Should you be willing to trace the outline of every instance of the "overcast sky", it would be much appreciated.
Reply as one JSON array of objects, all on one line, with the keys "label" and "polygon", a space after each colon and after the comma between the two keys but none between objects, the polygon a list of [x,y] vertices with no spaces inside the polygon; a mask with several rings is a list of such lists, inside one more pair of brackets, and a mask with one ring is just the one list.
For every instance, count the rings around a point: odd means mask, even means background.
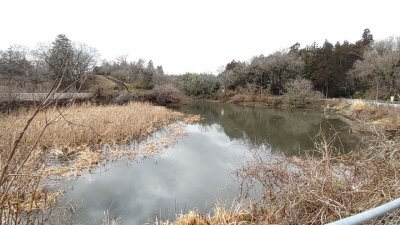
[{"label": "overcast sky", "polygon": [[261,54],[265,55],[299,42],[304,46],[315,41],[321,43],[326,39],[332,42],[347,40],[352,41],[359,40],[364,28],[370,28],[375,39],[381,39],[393,35],[400,35],[400,0],[361,1],[351,0],[246,0],[241,1],[231,0],[136,0],[24,0],[0,0],[0,49],[4,49],[13,44],[21,44],[34,48],[38,42],[51,42],[59,33],[65,33],[72,41],[83,42],[97,49],[103,59],[113,59],[119,55],[128,54],[130,60],[135,60],[139,58],[152,59],[156,65],[162,64],[166,73],[202,72],[213,72],[233,59],[248,60],[253,56]]}]

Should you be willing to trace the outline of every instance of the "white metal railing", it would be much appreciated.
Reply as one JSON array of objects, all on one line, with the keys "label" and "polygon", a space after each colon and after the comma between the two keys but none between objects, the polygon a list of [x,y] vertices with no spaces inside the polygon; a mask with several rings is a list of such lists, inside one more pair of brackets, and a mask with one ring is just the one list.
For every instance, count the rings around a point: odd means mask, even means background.
[{"label": "white metal railing", "polygon": [[[0,93],[0,102],[3,101],[41,101],[45,99],[46,96],[47,98],[48,93]],[[93,97],[93,93],[55,93],[49,98],[56,98],[60,100],[67,99],[74,99],[72,98],[79,99],[87,99]]]},{"label": "white metal railing", "polygon": [[363,224],[366,222],[371,220],[382,216],[396,209],[400,208],[400,198],[397,199],[382,205],[375,208],[373,208],[358,214],[342,219],[328,224],[326,225],[356,225]]}]

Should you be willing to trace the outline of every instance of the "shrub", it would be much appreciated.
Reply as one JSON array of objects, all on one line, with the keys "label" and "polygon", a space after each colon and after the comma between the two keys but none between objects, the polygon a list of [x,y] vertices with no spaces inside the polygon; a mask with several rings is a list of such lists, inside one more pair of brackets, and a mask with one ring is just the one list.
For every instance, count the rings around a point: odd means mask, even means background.
[{"label": "shrub", "polygon": [[150,72],[144,72],[141,77],[141,81],[140,84],[141,88],[148,90],[152,89],[154,87],[153,74]]},{"label": "shrub", "polygon": [[312,82],[306,79],[305,79],[300,78],[288,81],[285,85],[286,92],[284,96],[289,105],[296,107],[304,107],[309,99],[316,99],[321,98],[323,97],[321,93],[317,91],[313,90],[313,87]]},{"label": "shrub", "polygon": [[117,96],[119,97],[116,97],[113,101],[114,103],[121,104],[125,104],[132,101],[137,101],[138,99],[138,97],[132,93],[124,92],[121,93]]},{"label": "shrub", "polygon": [[247,95],[245,94],[234,94],[236,95],[232,96],[229,102],[237,104],[238,103],[242,103],[249,99]]},{"label": "shrub", "polygon": [[180,83],[181,88],[184,92],[186,95],[193,96],[201,96],[210,95],[214,93],[219,89],[220,85],[217,77],[211,74],[186,74],[182,76],[182,80]]},{"label": "shrub", "polygon": [[357,100],[351,105],[351,109],[354,111],[359,112],[364,110],[365,108],[366,107],[364,102],[360,100]]},{"label": "shrub", "polygon": [[163,105],[171,103],[177,103],[181,101],[181,94],[179,90],[172,85],[170,84],[165,84],[167,85],[156,86],[153,90],[153,96],[154,94],[155,102],[158,104]]},{"label": "shrub", "polygon": [[217,94],[214,95],[214,99],[217,100],[224,102],[226,102],[230,100],[236,93],[232,90],[228,90],[222,91],[221,90],[215,93]]}]

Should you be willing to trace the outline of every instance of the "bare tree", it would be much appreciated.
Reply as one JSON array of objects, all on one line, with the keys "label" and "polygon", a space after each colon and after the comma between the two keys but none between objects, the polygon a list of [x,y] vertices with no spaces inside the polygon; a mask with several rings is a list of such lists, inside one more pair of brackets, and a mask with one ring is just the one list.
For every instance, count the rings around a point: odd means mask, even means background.
[{"label": "bare tree", "polygon": [[400,37],[396,37],[392,36],[388,38],[383,40],[377,41],[374,42],[374,48],[377,52],[380,55],[384,55],[394,51],[400,51]]},{"label": "bare tree", "polygon": [[382,41],[376,42],[373,49],[365,51],[362,60],[355,62],[353,69],[349,72],[353,77],[358,78],[368,83],[372,87],[369,89],[374,89],[375,95],[375,99],[383,98],[386,99],[390,95],[398,93],[400,90],[399,82],[400,76],[400,59],[399,38],[390,38]]},{"label": "bare tree", "polygon": [[128,67],[128,59],[127,61],[128,56],[126,53],[125,55],[121,55],[116,58],[115,60],[115,64],[120,65],[118,66],[123,67],[120,69],[127,69]]},{"label": "bare tree", "polygon": [[93,69],[97,62],[97,59],[98,55],[97,50],[85,44],[81,43],[74,45],[74,54],[72,67],[73,69],[73,73],[70,77],[71,81],[79,81],[77,82],[76,83],[76,88],[80,87],[81,81],[80,83],[80,78],[86,75],[89,71],[93,70]]},{"label": "bare tree", "polygon": [[323,96],[320,92],[313,90],[313,86],[312,82],[306,79],[301,78],[297,78],[289,81],[285,84],[285,89],[286,91],[284,96],[290,105],[297,107],[302,107],[306,105],[308,99],[315,99],[322,98]]},{"label": "bare tree", "polygon": [[4,51],[0,51],[0,74],[15,75],[28,75],[31,69],[32,69],[32,65],[30,61],[28,59],[29,50],[27,47],[19,45],[13,45]]}]

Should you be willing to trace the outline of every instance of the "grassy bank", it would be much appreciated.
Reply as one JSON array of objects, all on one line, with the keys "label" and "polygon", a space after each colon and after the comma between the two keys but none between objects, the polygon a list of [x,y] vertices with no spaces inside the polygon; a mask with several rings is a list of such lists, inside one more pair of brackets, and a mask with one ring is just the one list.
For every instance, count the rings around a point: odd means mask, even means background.
[{"label": "grassy bank", "polygon": [[[192,211],[185,215],[178,215],[175,221],[158,222],[155,224],[230,224],[234,223],[253,224],[322,224],[344,218],[380,205],[400,197],[400,158],[399,111],[391,107],[382,107],[356,102],[352,104],[342,101],[331,101],[327,111],[345,116],[353,120],[354,130],[368,132],[362,145],[350,152],[339,155],[334,153],[341,150],[331,144],[339,137],[335,134],[329,135],[321,133],[315,138],[315,148],[303,157],[272,154],[271,149],[265,148],[252,150],[253,155],[238,173],[242,181],[249,189],[256,183],[261,184],[265,193],[253,204],[239,210],[216,206],[214,211],[207,215],[202,215]],[[399,221],[400,211],[395,212],[371,222],[374,224],[394,224]],[[314,157],[316,152],[319,157]]]},{"label": "grassy bank", "polygon": [[[50,180],[73,176],[80,176],[84,171],[94,169],[111,158],[128,158],[132,159],[138,156],[151,154],[162,147],[170,144],[184,134],[175,121],[183,121],[188,123],[198,120],[198,117],[189,117],[166,108],[145,103],[130,103],[126,105],[116,105],[98,106],[89,104],[73,105],[67,108],[59,107],[51,107],[39,112],[36,116],[32,117],[35,109],[15,111],[9,115],[1,115],[0,120],[0,147],[1,151],[0,162],[3,169],[7,166],[8,171],[4,176],[1,188],[1,194],[0,217],[8,219],[21,219],[20,214],[50,207],[53,205],[60,193],[56,190],[49,190],[45,184]],[[119,149],[119,145],[129,143],[133,140],[142,140],[160,128],[170,129],[171,134],[166,138],[150,142],[137,151]],[[17,150],[10,161],[7,160],[17,140]],[[18,139],[19,133],[27,128],[21,139]],[[29,127],[25,126],[31,119]]]},{"label": "grassy bank", "polygon": [[400,126],[400,108],[382,105],[375,105],[371,103],[366,103],[360,100],[350,103],[346,101],[342,100],[330,100],[326,102],[326,107],[324,108],[325,112],[336,114],[339,114],[348,118],[355,122],[353,128],[354,131],[370,131],[370,129],[365,128],[376,128],[383,131],[390,136],[399,136]]}]

